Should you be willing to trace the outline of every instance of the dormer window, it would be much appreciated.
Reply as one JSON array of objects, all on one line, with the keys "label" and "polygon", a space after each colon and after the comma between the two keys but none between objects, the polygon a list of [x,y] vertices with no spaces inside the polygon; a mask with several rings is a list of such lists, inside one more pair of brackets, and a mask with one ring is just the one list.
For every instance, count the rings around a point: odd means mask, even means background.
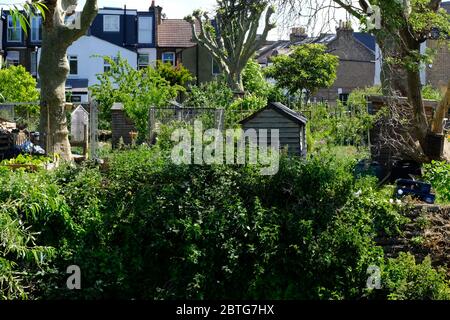
[{"label": "dormer window", "polygon": [[139,43],[142,44],[151,44],[153,39],[153,18],[149,16],[142,16],[138,18],[138,32]]},{"label": "dormer window", "polygon": [[21,42],[22,40],[22,30],[21,28],[19,19],[15,19],[15,22],[11,15],[8,16],[7,27],[7,41],[10,42]]},{"label": "dormer window", "polygon": [[104,15],[103,18],[103,31],[106,32],[120,32],[120,16],[118,15]]},{"label": "dormer window", "polygon": [[35,42],[39,42],[42,41],[42,17],[40,16],[33,16],[31,19],[31,41]]}]

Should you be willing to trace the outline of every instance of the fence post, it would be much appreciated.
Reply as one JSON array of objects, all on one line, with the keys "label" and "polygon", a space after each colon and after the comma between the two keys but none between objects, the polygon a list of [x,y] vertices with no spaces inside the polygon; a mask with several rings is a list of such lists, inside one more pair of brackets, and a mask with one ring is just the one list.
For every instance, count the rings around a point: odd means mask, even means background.
[{"label": "fence post", "polygon": [[[90,104],[89,125],[90,125],[89,136],[90,134],[89,143],[90,148],[89,153],[91,159],[97,159],[98,157],[97,151],[98,147],[97,142],[98,144],[98,109],[97,102],[95,101],[91,101]],[[86,136],[86,141],[88,136],[85,132]]]}]

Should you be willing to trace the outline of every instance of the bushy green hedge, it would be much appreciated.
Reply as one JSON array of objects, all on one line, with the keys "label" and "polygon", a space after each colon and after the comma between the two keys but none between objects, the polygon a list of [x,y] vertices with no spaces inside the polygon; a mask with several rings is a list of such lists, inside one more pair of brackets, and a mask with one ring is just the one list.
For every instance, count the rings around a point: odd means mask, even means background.
[{"label": "bushy green hedge", "polygon": [[[354,161],[334,159],[332,155],[320,154],[307,160],[282,157],[278,175],[261,177],[258,166],[176,166],[170,160],[167,152],[155,146],[113,154],[102,169],[89,165],[79,168],[68,166],[51,173],[7,173],[0,175],[2,205],[17,200],[17,209],[8,213],[13,219],[20,219],[37,232],[36,245],[56,248],[54,257],[40,274],[32,268],[26,270],[33,272],[34,288],[30,298],[73,298],[96,299],[102,298],[171,299],[181,298],[198,299],[238,299],[247,298],[276,299],[354,299],[366,295],[367,269],[369,265],[384,266],[383,250],[375,245],[374,238],[378,232],[395,231],[402,220],[395,206],[377,191],[373,179],[356,180],[352,173]],[[82,272],[82,290],[69,291],[65,287],[67,265],[79,265]]]}]

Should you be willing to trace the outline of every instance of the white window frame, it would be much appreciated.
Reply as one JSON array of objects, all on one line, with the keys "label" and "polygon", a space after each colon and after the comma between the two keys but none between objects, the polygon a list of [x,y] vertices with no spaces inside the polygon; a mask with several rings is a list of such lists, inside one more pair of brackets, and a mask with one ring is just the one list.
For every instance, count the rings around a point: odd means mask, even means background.
[{"label": "white window frame", "polygon": [[[104,67],[103,71],[105,72],[109,72],[107,71],[111,70],[111,64],[107,61],[109,60],[103,59],[103,63]],[[117,63],[118,63],[119,59],[118,57],[110,57],[111,59]],[[106,70],[106,68],[109,68],[109,70]]]},{"label": "white window frame", "polygon": [[[163,52],[162,55],[161,59],[163,63],[171,62],[173,66],[176,66],[176,53],[174,52]],[[172,55],[173,59],[172,60],[168,60],[163,57],[167,54],[168,54]]]},{"label": "white window frame", "polygon": [[[148,53],[142,53],[138,54],[138,69],[146,68],[146,67],[150,66],[150,54]],[[147,57],[147,63],[141,63],[140,57],[145,56]]]},{"label": "white window frame", "polygon": [[[42,40],[42,31],[40,31],[42,27],[42,17],[40,16],[32,16],[31,19],[31,41],[34,42],[41,42]],[[37,35],[37,39],[35,36]],[[38,23],[37,24],[37,25],[34,24]],[[37,31],[37,34],[34,34],[36,33]]]},{"label": "white window frame", "polygon": [[[20,65],[20,51],[8,51],[5,61],[7,65],[12,65],[16,66]],[[8,59],[9,56],[10,58],[13,54],[11,53],[15,53],[16,56],[17,54],[17,59]]]},{"label": "white window frame", "polygon": [[[120,32],[120,16],[118,15],[104,15],[103,18],[103,31],[106,32]],[[110,20],[108,24],[107,22],[107,19],[113,19],[116,20],[112,23]]]},{"label": "white window frame", "polygon": [[[78,56],[76,55],[68,55],[69,67],[70,68],[69,73],[69,77],[74,77],[78,76],[79,70],[79,63]],[[77,65],[77,73],[72,73],[72,69],[70,67],[71,61],[76,61]]]},{"label": "white window frame", "polygon": [[[14,25],[13,18],[11,15],[8,15],[7,22],[7,41],[10,42],[22,42],[22,30],[21,28],[19,19],[16,19],[16,25],[14,28],[13,23]],[[19,38],[18,40],[14,40],[10,38],[10,30],[14,30],[13,32],[17,30],[18,28]],[[11,23],[11,27],[10,25]]]},{"label": "white window frame", "polygon": [[152,44],[153,42],[153,17],[151,16],[142,16],[138,17],[138,43],[143,44]]}]

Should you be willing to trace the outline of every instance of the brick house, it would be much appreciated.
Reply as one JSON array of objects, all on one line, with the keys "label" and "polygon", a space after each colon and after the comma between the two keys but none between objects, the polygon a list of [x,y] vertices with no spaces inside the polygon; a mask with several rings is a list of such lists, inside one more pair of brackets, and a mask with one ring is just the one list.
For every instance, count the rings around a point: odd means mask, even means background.
[{"label": "brick house", "polygon": [[197,84],[210,81],[214,78],[214,76],[220,73],[219,68],[207,50],[193,41],[192,30],[191,24],[181,19],[159,19],[157,26],[157,59],[163,62],[168,62],[176,66],[181,64],[189,70],[196,79]]},{"label": "brick house", "polygon": [[281,54],[289,54],[292,46],[297,45],[311,44],[313,43],[326,45],[328,53],[333,54],[339,57],[339,63],[336,80],[331,88],[320,89],[312,98],[312,100],[325,101],[333,103],[338,100],[345,101],[350,93],[357,88],[362,88],[374,85],[375,77],[375,38],[371,35],[366,33],[354,32],[349,24],[341,22],[336,30],[336,34],[322,34],[316,37],[308,37],[303,28],[293,28],[290,36],[290,40],[283,40],[275,42],[267,42],[266,45],[257,52],[257,61],[264,67],[270,65],[270,57]]},{"label": "brick house", "polygon": [[[425,84],[429,84],[436,88],[443,86],[447,86],[447,84],[450,80],[450,52],[449,47],[450,43],[447,45],[439,45],[436,40],[428,40],[425,46],[432,49],[436,49],[436,54],[433,60],[433,64],[426,65],[425,72]],[[450,2],[445,2],[440,5],[448,12],[450,14]]]}]

